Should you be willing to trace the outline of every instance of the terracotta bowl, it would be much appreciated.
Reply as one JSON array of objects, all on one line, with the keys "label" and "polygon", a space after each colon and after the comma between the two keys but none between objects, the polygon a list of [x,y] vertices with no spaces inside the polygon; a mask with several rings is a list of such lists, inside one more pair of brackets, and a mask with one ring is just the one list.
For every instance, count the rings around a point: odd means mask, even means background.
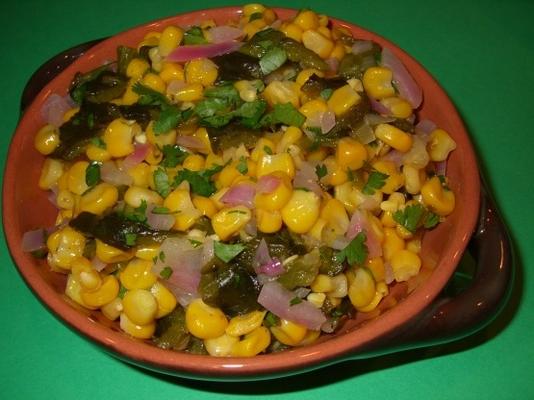
[{"label": "terracotta bowl", "polygon": [[[422,346],[450,340],[474,331],[490,321],[502,307],[509,292],[512,273],[510,243],[505,230],[488,198],[482,193],[476,158],[465,127],[456,109],[442,88],[420,64],[399,48],[382,37],[346,22],[333,20],[334,24],[348,27],[357,38],[373,40],[390,49],[400,58],[424,91],[424,100],[418,118],[428,118],[450,133],[459,146],[450,158],[447,171],[457,202],[456,210],[437,228],[424,237],[422,250],[423,272],[408,284],[398,285],[380,312],[359,315],[357,319],[348,321],[338,333],[325,336],[315,344],[275,354],[261,355],[251,358],[219,358],[162,350],[148,343],[130,338],[98,314],[82,310],[68,301],[64,294],[65,276],[50,271],[46,264],[21,251],[21,239],[24,232],[41,227],[53,226],[55,210],[37,184],[43,159],[33,147],[34,134],[44,124],[40,110],[50,93],[66,94],[70,82],[76,71],[87,71],[115,57],[116,46],[120,44],[135,46],[148,31],[161,31],[167,24],[190,25],[211,18],[221,23],[239,15],[239,8],[223,8],[194,12],[160,20],[132,29],[100,42],[93,47],[83,46],[71,50],[47,64],[48,70],[41,70],[34,78],[49,79],[60,69],[73,62],[46,84],[24,111],[11,143],[4,177],[3,198],[3,219],[8,245],[14,261],[26,283],[51,311],[76,331],[123,360],[162,372],[191,378],[230,380],[267,378],[305,371],[345,359],[370,357],[408,347]],[[469,243],[472,248],[478,267],[469,290],[452,298],[446,298],[441,291],[453,275]],[[279,16],[284,19],[296,14],[295,10],[275,9]]]}]

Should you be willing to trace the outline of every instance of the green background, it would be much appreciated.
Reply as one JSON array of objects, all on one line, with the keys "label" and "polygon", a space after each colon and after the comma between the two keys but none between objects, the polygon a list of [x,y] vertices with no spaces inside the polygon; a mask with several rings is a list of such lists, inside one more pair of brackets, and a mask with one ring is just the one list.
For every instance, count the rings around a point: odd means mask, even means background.
[{"label": "green background", "polygon": [[[488,1],[451,0],[446,2],[408,0],[396,1],[308,1],[286,0],[268,4],[298,8],[307,7],[361,25],[395,42],[421,62],[441,83],[464,117],[495,196],[515,240],[517,254],[518,280],[512,300],[502,316],[487,329],[459,343],[359,362],[349,362],[307,374],[270,382],[222,384],[165,377],[134,368],[109,356],[67,328],[48,312],[32,294],[19,276],[4,244],[0,244],[0,399],[121,399],[126,398],[199,399],[263,397],[285,399],[382,398],[411,399],[479,399],[534,398],[534,285],[532,281],[534,250],[530,236],[533,223],[534,186],[532,182],[534,131],[531,117],[534,91],[534,2],[528,0]],[[151,20],[199,8],[228,5],[227,1],[182,1],[158,0],[131,2],[125,0],[61,1],[11,1],[0,5],[0,119],[1,135],[0,158],[5,160],[10,138],[17,124],[20,95],[27,80],[35,69],[51,56],[78,43],[113,34]]]}]

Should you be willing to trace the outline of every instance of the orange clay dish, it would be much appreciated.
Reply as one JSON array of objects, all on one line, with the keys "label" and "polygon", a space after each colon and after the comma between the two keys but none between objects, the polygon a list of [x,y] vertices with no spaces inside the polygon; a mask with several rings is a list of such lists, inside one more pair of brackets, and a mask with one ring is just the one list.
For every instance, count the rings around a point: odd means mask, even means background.
[{"label": "orange clay dish", "polygon": [[42,109],[48,123],[35,134],[35,148],[46,157],[38,183],[58,209],[55,226],[25,232],[22,249],[46,260],[53,271],[68,275],[65,294],[84,309],[99,310],[108,320],[117,320],[125,334],[151,341],[161,348],[215,356],[253,356],[312,343],[322,335],[337,331],[349,317],[374,311],[395,285],[417,276],[421,268],[420,250],[423,231],[433,228],[455,209],[455,197],[446,179],[446,160],[457,145],[447,132],[430,121],[416,118],[424,95],[410,74],[392,52],[374,42],[353,37],[349,30],[332,25],[327,17],[306,9],[293,18],[281,21],[273,10],[257,4],[244,5],[241,19],[217,25],[210,19],[196,26],[167,26],[160,32],[149,32],[135,48],[119,46],[116,60],[74,76],[67,98],[52,93]]}]

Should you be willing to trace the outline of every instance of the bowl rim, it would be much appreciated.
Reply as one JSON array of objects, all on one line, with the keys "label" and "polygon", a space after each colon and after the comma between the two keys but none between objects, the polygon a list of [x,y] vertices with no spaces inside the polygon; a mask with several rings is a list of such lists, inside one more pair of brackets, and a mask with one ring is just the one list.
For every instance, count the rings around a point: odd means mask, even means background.
[{"label": "bowl rim", "polygon": [[[164,350],[114,331],[97,323],[92,323],[46,283],[35,270],[35,263],[20,249],[21,228],[16,219],[8,224],[5,217],[17,212],[17,204],[11,190],[16,183],[16,167],[23,135],[28,129],[29,117],[39,112],[44,101],[61,79],[72,77],[82,64],[98,59],[98,54],[111,46],[114,48],[126,38],[141,32],[158,29],[171,23],[182,24],[181,20],[201,20],[207,18],[237,16],[241,15],[241,8],[235,6],[212,8],[178,14],[135,26],[104,40],[90,49],[45,86],[23,114],[10,143],[3,182],[3,222],[6,240],[15,265],[28,286],[47,308],[62,321],[82,335],[123,360],[163,372],[183,376],[211,378],[224,377],[247,377],[271,375],[293,371],[300,371],[345,358],[375,339],[387,335],[407,322],[402,316],[416,316],[434,300],[450,278],[468,243],[478,218],[480,183],[474,150],[460,115],[446,93],[426,69],[406,52],[389,40],[356,24],[330,17],[334,25],[348,27],[356,37],[370,38],[387,47],[402,59],[410,71],[417,69],[440,93],[461,131],[457,134],[465,137],[467,145],[461,149],[469,167],[465,172],[472,185],[465,190],[474,203],[468,206],[469,212],[464,222],[466,229],[457,237],[451,239],[452,246],[456,251],[451,257],[452,270],[444,268],[436,268],[427,281],[391,310],[381,315],[379,324],[374,320],[352,332],[331,338],[318,344],[313,344],[273,354],[264,354],[249,358],[221,358]],[[282,19],[297,13],[296,9],[272,7]]]}]

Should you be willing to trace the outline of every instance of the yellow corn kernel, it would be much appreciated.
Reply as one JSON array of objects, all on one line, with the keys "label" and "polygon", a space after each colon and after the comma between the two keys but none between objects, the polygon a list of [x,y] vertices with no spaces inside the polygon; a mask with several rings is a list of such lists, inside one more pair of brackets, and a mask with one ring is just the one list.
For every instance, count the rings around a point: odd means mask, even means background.
[{"label": "yellow corn kernel", "polygon": [[309,153],[308,152],[307,159],[309,161],[322,161],[328,156],[328,152],[327,148],[323,147],[320,148]]},{"label": "yellow corn kernel", "polygon": [[147,244],[145,245],[140,245],[136,247],[134,256],[143,260],[150,261],[151,261],[156,257],[159,255],[160,249],[160,245],[158,244]]},{"label": "yellow corn kernel", "polygon": [[306,68],[308,69],[304,69],[298,73],[296,80],[296,82],[298,85],[298,87],[301,87],[311,76],[315,74],[316,75],[320,77],[324,77],[324,73],[321,71],[314,68]]},{"label": "yellow corn kernel", "polygon": [[274,211],[282,209],[287,203],[291,197],[292,191],[291,178],[285,173],[280,171],[276,171],[266,175],[279,180],[278,186],[270,193],[262,193],[258,192],[255,196],[254,202],[256,207],[259,208],[270,211]]},{"label": "yellow corn kernel", "polygon": [[316,98],[305,103],[300,107],[299,111],[308,118],[312,118],[314,115],[328,111],[328,106],[325,100],[321,98]]},{"label": "yellow corn kernel", "polygon": [[150,178],[152,176],[152,172],[150,167],[147,163],[142,162],[129,169],[127,172],[133,179],[133,186],[141,187],[146,188],[149,186]]},{"label": "yellow corn kernel", "polygon": [[71,262],[71,272],[77,279],[80,283],[83,290],[90,291],[97,290],[100,286],[102,282],[100,275],[97,271],[93,269],[91,263],[87,258],[83,257],[78,257]]},{"label": "yellow corn kernel", "polygon": [[288,37],[298,42],[302,42],[302,35],[303,31],[302,30],[297,24],[293,23],[285,23],[280,27],[280,31],[282,32]]},{"label": "yellow corn kernel", "polygon": [[275,337],[279,341],[284,344],[291,346],[297,346],[304,338],[308,330],[305,326],[285,319],[281,319],[279,326],[274,326],[270,328],[271,332]]},{"label": "yellow corn kernel", "polygon": [[363,86],[367,94],[374,99],[382,99],[394,96],[395,94],[395,90],[392,84],[392,79],[393,75],[391,69],[384,67],[370,67],[365,72],[362,79]]},{"label": "yellow corn kernel", "polygon": [[79,279],[71,273],[68,277],[65,289],[65,294],[72,300],[76,303],[86,308],[91,309],[95,309],[98,307],[92,307],[85,304],[84,303],[80,295],[82,288],[79,282]]},{"label": "yellow corn kernel", "polygon": [[361,100],[360,95],[349,85],[345,85],[335,90],[330,97],[327,102],[329,108],[338,116],[342,115],[352,107],[358,104]]},{"label": "yellow corn kernel", "polygon": [[379,172],[388,175],[385,181],[384,186],[380,189],[383,193],[390,194],[394,192],[403,186],[404,182],[404,175],[398,171],[396,166],[394,162],[385,160],[379,160],[372,164],[373,168]]},{"label": "yellow corn kernel", "polygon": [[89,144],[86,148],[86,155],[89,160],[94,161],[102,162],[107,161],[111,159],[111,156],[107,150],[108,149],[102,148],[93,144]]},{"label": "yellow corn kernel", "polygon": [[245,34],[247,38],[251,38],[253,36],[262,29],[266,27],[267,23],[262,19],[257,19],[252,21],[245,24],[242,29]]},{"label": "yellow corn kernel", "polygon": [[256,173],[258,178],[265,175],[276,172],[283,172],[292,179],[294,178],[295,174],[295,167],[293,159],[291,155],[287,153],[281,153],[283,154],[264,155],[258,162],[257,169]]},{"label": "yellow corn kernel", "polygon": [[213,203],[217,210],[220,210],[226,207],[226,204],[221,201],[221,199],[224,195],[229,189],[230,188],[226,187],[219,190],[211,196],[210,195],[210,199]]},{"label": "yellow corn kernel", "polygon": [[193,171],[200,171],[204,169],[205,167],[205,161],[203,156],[198,154],[190,154],[190,155],[186,157],[183,163],[183,168]]},{"label": "yellow corn kernel", "polygon": [[61,189],[58,193],[56,197],[56,203],[58,207],[63,209],[72,210],[76,204],[76,200],[75,195],[68,190]]},{"label": "yellow corn kernel", "polygon": [[190,228],[202,213],[196,209],[195,209],[188,190],[176,188],[164,199],[163,206],[168,208],[172,212],[176,212],[174,228],[178,230],[184,231]]},{"label": "yellow corn kernel", "polygon": [[197,83],[201,84],[205,87],[213,85],[217,77],[217,66],[210,60],[206,58],[199,58],[189,61],[185,66],[185,76],[186,82],[190,84]]},{"label": "yellow corn kernel", "polygon": [[113,101],[117,104],[121,105],[131,105],[136,103],[139,99],[139,95],[133,90],[133,86],[138,82],[141,77],[137,78],[131,78],[128,83],[125,91],[120,101]]},{"label": "yellow corn kernel", "polygon": [[124,312],[120,314],[120,328],[125,332],[133,337],[141,339],[150,339],[153,335],[155,331],[156,325],[154,321],[146,325],[140,325],[136,324],[128,318]]},{"label": "yellow corn kernel", "polygon": [[141,259],[133,258],[128,264],[119,274],[119,278],[122,285],[128,290],[141,289],[147,289],[154,285],[157,280],[157,276],[152,271],[153,262]]},{"label": "yellow corn kernel", "polygon": [[206,350],[211,356],[220,357],[226,357],[231,355],[234,347],[239,341],[239,337],[228,335],[226,333],[218,337],[204,340],[204,345]]},{"label": "yellow corn kernel", "polygon": [[420,170],[410,165],[403,165],[402,172],[404,176],[405,188],[407,192],[414,195],[419,193],[421,188]]},{"label": "yellow corn kernel", "polygon": [[176,101],[185,102],[191,102],[200,100],[203,96],[203,86],[199,83],[193,83],[185,86],[172,95]]},{"label": "yellow corn kernel", "polygon": [[268,8],[267,7],[263,13],[263,20],[268,24],[272,24],[277,18],[276,14],[272,9]]},{"label": "yellow corn kernel", "polygon": [[268,329],[263,326],[259,326],[251,332],[245,335],[244,338],[234,345],[232,349],[231,355],[235,357],[251,357],[256,355],[264,351],[269,346],[271,339],[270,333]]},{"label": "yellow corn kernel", "polygon": [[313,51],[317,54],[324,59],[328,58],[334,48],[334,44],[332,40],[324,36],[316,30],[310,30],[305,30],[302,34],[302,42],[305,47]]},{"label": "yellow corn kernel", "polygon": [[46,155],[50,154],[56,149],[59,144],[59,133],[57,129],[53,125],[47,124],[40,129],[37,133],[34,140],[34,146],[41,154]]},{"label": "yellow corn kernel", "polygon": [[258,13],[262,13],[264,12],[266,8],[261,4],[256,3],[252,3],[243,6],[243,15],[247,17],[249,17],[253,14]]},{"label": "yellow corn kernel", "polygon": [[82,256],[85,245],[85,237],[80,233],[68,226],[65,227],[56,231],[49,236],[46,243],[49,251],[47,258],[50,265],[54,267],[58,267],[64,269],[71,269],[71,263],[77,258]]},{"label": "yellow corn kernel", "polygon": [[401,118],[405,119],[410,117],[412,114],[412,109],[411,104],[407,101],[401,98],[397,97],[389,97],[381,100],[380,101],[386,108],[390,110],[393,116],[397,118]]},{"label": "yellow corn kernel", "polygon": [[260,138],[251,154],[250,158],[255,162],[258,163],[263,156],[265,155],[274,153],[276,146],[271,139],[264,138]]},{"label": "yellow corn kernel", "polygon": [[171,62],[165,62],[162,64],[162,68],[159,74],[160,78],[168,85],[171,81],[185,81],[185,76],[183,68],[180,64]]},{"label": "yellow corn kernel", "polygon": [[395,228],[398,236],[403,239],[405,240],[410,239],[413,237],[413,233],[411,232],[403,226],[398,224],[397,225]]},{"label": "yellow corn kernel", "polygon": [[405,243],[403,239],[397,235],[395,228],[385,227],[384,230],[383,254],[384,260],[389,261],[396,252],[401,250],[405,248]]},{"label": "yellow corn kernel", "polygon": [[230,187],[235,180],[242,175],[237,168],[238,162],[234,161],[224,167],[220,172],[216,180],[216,186],[219,188]]},{"label": "yellow corn kernel", "polygon": [[95,307],[99,308],[115,299],[119,292],[119,284],[115,276],[111,275],[107,275],[102,279],[102,283],[98,289],[94,291],[86,291],[82,289],[80,295],[83,303],[91,307]]},{"label": "yellow corn kernel", "polygon": [[358,268],[354,274],[353,278],[348,290],[348,295],[351,302],[357,309],[367,306],[374,298],[376,290],[375,282],[371,273],[366,268]]},{"label": "yellow corn kernel", "polygon": [[381,216],[380,220],[383,226],[386,227],[391,228],[395,228],[397,224],[397,223],[393,218],[393,211],[384,211]]},{"label": "yellow corn kernel", "polygon": [[372,273],[373,277],[376,282],[383,281],[385,278],[385,269],[384,262],[382,258],[383,257],[377,257],[375,258],[368,258],[365,263],[365,267]]},{"label": "yellow corn kernel", "polygon": [[226,317],[220,309],[212,307],[206,304],[200,299],[195,299],[187,306],[185,318],[186,320],[186,326],[191,334],[201,339],[211,339],[216,338],[225,333],[225,330],[228,324]]},{"label": "yellow corn kernel", "polygon": [[127,190],[124,195],[124,201],[129,205],[135,208],[140,207],[144,200],[148,204],[153,203],[151,204],[162,205],[163,200],[159,194],[149,189],[141,187],[134,186],[130,186]]},{"label": "yellow corn kernel", "polygon": [[430,134],[429,141],[427,145],[428,150],[431,160],[436,162],[445,161],[448,157],[451,151],[453,151],[456,147],[456,143],[445,130],[441,129],[436,129]]},{"label": "yellow corn kernel", "polygon": [[327,169],[327,175],[320,180],[325,184],[335,186],[341,185],[348,181],[348,177],[347,170],[339,165],[335,157],[330,156],[324,159],[324,164]]},{"label": "yellow corn kernel", "polygon": [[46,158],[42,167],[38,185],[42,190],[47,190],[55,186],[60,178],[64,173],[64,165],[62,161],[50,158]]},{"label": "yellow corn kernel", "polygon": [[201,214],[210,218],[211,219],[217,212],[217,208],[211,199],[209,198],[197,195],[192,196],[192,202],[195,208],[199,210]]},{"label": "yellow corn kernel", "polygon": [[334,283],[332,277],[329,276],[325,274],[318,274],[315,279],[310,286],[310,287],[313,292],[320,293],[327,293],[333,290],[334,290]]},{"label": "yellow corn kernel", "polygon": [[161,134],[156,134],[154,131],[154,124],[152,120],[145,130],[146,137],[149,143],[156,147],[161,148],[166,145],[173,145],[176,143],[176,139],[177,135],[174,129],[168,131]]},{"label": "yellow corn kernel", "polygon": [[[191,135],[197,138],[204,144],[203,148],[197,151],[203,154],[208,155],[213,154],[209,136],[206,128],[200,127]],[[206,167],[212,167],[213,163],[218,164],[222,164],[222,161],[220,162],[212,160],[208,163],[208,158],[206,158]]]},{"label": "yellow corn kernel", "polygon": [[162,57],[166,57],[168,55],[179,45],[183,38],[183,30],[176,26],[170,26],[166,27],[163,31],[160,37],[159,44],[159,53]]},{"label": "yellow corn kernel", "polygon": [[344,44],[340,41],[336,41],[334,46],[328,58],[333,58],[338,60],[339,62],[345,56],[346,52]]},{"label": "yellow corn kernel", "polygon": [[348,290],[348,284],[347,277],[342,273],[341,273],[331,278],[332,280],[333,289],[327,292],[329,297],[339,298],[343,298],[347,296]]},{"label": "yellow corn kernel", "polygon": [[317,14],[310,10],[303,10],[295,17],[293,23],[300,27],[303,31],[307,30],[316,29],[320,26],[319,22],[319,18]]},{"label": "yellow corn kernel", "polygon": [[81,196],[79,206],[80,212],[87,211],[97,215],[101,215],[107,210],[115,205],[118,199],[118,191],[116,187],[108,183],[100,183],[94,187],[88,192]]},{"label": "yellow corn kernel", "polygon": [[277,143],[276,152],[279,153],[286,152],[289,146],[298,142],[302,137],[303,133],[298,127],[290,126],[286,130],[282,136],[281,140]]},{"label": "yellow corn kernel", "polygon": [[323,234],[324,230],[327,225],[327,221],[324,219],[319,217],[307,234],[308,235],[312,238],[318,241],[326,241],[324,237],[323,239]]},{"label": "yellow corn kernel", "polygon": [[78,113],[80,109],[79,107],[74,107],[76,108],[72,108],[66,111],[63,116],[62,121],[65,122],[69,121],[72,117]]},{"label": "yellow corn kernel", "polygon": [[161,70],[162,63],[163,59],[159,53],[159,47],[155,46],[155,47],[150,48],[148,52],[148,56],[150,60],[152,69],[153,70],[157,73]]},{"label": "yellow corn kernel", "polygon": [[89,188],[86,182],[86,170],[89,165],[89,163],[85,161],[78,161],[72,165],[68,172],[68,189],[73,193],[80,195],[84,193]]},{"label": "yellow corn kernel", "polygon": [[301,190],[294,190],[290,199],[286,205],[281,209],[282,218],[287,227],[294,232],[304,234],[310,230],[318,219],[320,210],[320,199],[314,192]]},{"label": "yellow corn kernel", "polygon": [[126,261],[132,258],[133,254],[130,252],[124,251],[109,245],[103,242],[96,238],[96,256],[102,261],[106,263],[116,263]]},{"label": "yellow corn kernel", "polygon": [[[315,30],[319,33],[324,37],[328,39],[332,39],[332,35],[330,30],[325,26],[320,26]],[[326,58],[328,58],[327,56]]]},{"label": "yellow corn kernel", "polygon": [[351,214],[353,213],[356,207],[352,198],[351,193],[353,190],[353,184],[350,182],[343,182],[345,183],[335,186],[334,191],[334,197],[343,203],[346,210]]},{"label": "yellow corn kernel", "polygon": [[326,299],[326,297],[325,293],[319,292],[311,292],[306,298],[306,300],[313,304],[316,308],[321,308],[323,305]]},{"label": "yellow corn kernel", "polygon": [[346,169],[355,170],[359,169],[363,166],[367,159],[367,152],[364,146],[358,141],[349,137],[345,137],[339,140],[336,150],[336,159],[337,163],[342,169]]},{"label": "yellow corn kernel", "polygon": [[274,211],[270,211],[257,208],[256,211],[256,220],[257,228],[260,232],[267,233],[274,233],[279,231],[282,227],[283,223],[281,214],[279,210]]},{"label": "yellow corn kernel", "polygon": [[226,334],[237,337],[245,335],[251,332],[262,324],[266,311],[252,311],[252,312],[234,317],[230,320],[228,325],[225,330]]},{"label": "yellow corn kernel", "polygon": [[113,321],[120,317],[120,315],[123,309],[122,304],[122,300],[120,297],[116,297],[115,299],[101,307],[100,309],[103,315],[110,320]]},{"label": "yellow corn kernel", "polygon": [[127,156],[134,151],[133,138],[136,135],[141,132],[141,128],[137,123],[118,118],[111,122],[106,129],[103,136],[103,141],[105,142],[107,150],[112,157],[118,158]]},{"label": "yellow corn kernel", "polygon": [[445,216],[449,214],[454,210],[455,204],[455,195],[451,190],[443,187],[440,180],[436,175],[423,184],[421,188],[421,192],[423,203],[439,216]]},{"label": "yellow corn kernel", "polygon": [[282,81],[276,80],[269,83],[263,92],[264,97],[271,107],[277,104],[283,104],[290,103],[296,108],[298,108],[300,104],[299,96],[300,92],[298,84],[296,82],[288,81]]},{"label": "yellow corn kernel", "polygon": [[[385,295],[385,294],[380,291],[377,289],[373,298],[369,304],[363,307],[359,307],[357,311],[364,312],[370,312],[374,310],[378,305]],[[384,282],[380,282],[377,286],[378,288],[378,285],[383,283]]]},{"label": "yellow corn kernel", "polygon": [[384,142],[384,143],[401,152],[405,152],[409,151],[412,145],[413,140],[411,135],[392,125],[383,123],[376,126],[374,132],[376,137]]},{"label": "yellow corn kernel", "polygon": [[146,325],[154,321],[157,313],[158,305],[155,298],[150,291],[142,289],[134,289],[132,290],[128,290],[125,294],[122,301],[123,307],[123,311],[132,322],[138,325]]},{"label": "yellow corn kernel", "polygon": [[421,239],[417,237],[414,238],[406,242],[406,250],[408,250],[416,254],[419,254],[421,250],[422,242],[421,244]]},{"label": "yellow corn kernel", "polygon": [[141,83],[145,86],[154,90],[160,93],[164,94],[166,90],[166,85],[162,78],[158,75],[154,73],[148,72],[150,73],[145,74],[141,80]]},{"label": "yellow corn kernel", "polygon": [[237,206],[235,207],[223,209],[213,216],[212,221],[212,226],[215,232],[219,237],[223,241],[238,233],[251,219],[251,212],[247,207],[241,206]]},{"label": "yellow corn kernel", "polygon": [[349,223],[349,218],[347,214],[343,203],[339,200],[335,198],[331,198],[326,201],[320,213],[320,217],[326,221],[329,229],[333,231],[337,235],[344,235],[348,229]]},{"label": "yellow corn kernel", "polygon": [[149,70],[150,66],[148,62],[144,59],[140,58],[133,58],[129,63],[126,69],[126,73],[127,77],[137,80],[141,79],[145,73],[145,72]]},{"label": "yellow corn kernel", "polygon": [[396,282],[406,281],[412,277],[417,275],[421,267],[421,260],[417,254],[408,250],[403,249],[394,253],[391,258],[390,262]]},{"label": "yellow corn kernel", "polygon": [[[163,153],[158,148],[154,146],[150,146],[146,156],[145,157],[145,161],[150,165],[158,165],[161,161],[163,157]],[[152,174],[152,169],[151,172]]]},{"label": "yellow corn kernel", "polygon": [[329,17],[327,15],[323,14],[319,14],[318,17],[319,21],[319,25],[325,27],[329,24]]},{"label": "yellow corn kernel", "polygon": [[167,315],[172,312],[175,308],[177,304],[176,298],[172,292],[160,282],[155,282],[153,286],[150,289],[150,291],[156,300],[157,302],[157,310],[155,318],[158,319],[163,317]]}]

